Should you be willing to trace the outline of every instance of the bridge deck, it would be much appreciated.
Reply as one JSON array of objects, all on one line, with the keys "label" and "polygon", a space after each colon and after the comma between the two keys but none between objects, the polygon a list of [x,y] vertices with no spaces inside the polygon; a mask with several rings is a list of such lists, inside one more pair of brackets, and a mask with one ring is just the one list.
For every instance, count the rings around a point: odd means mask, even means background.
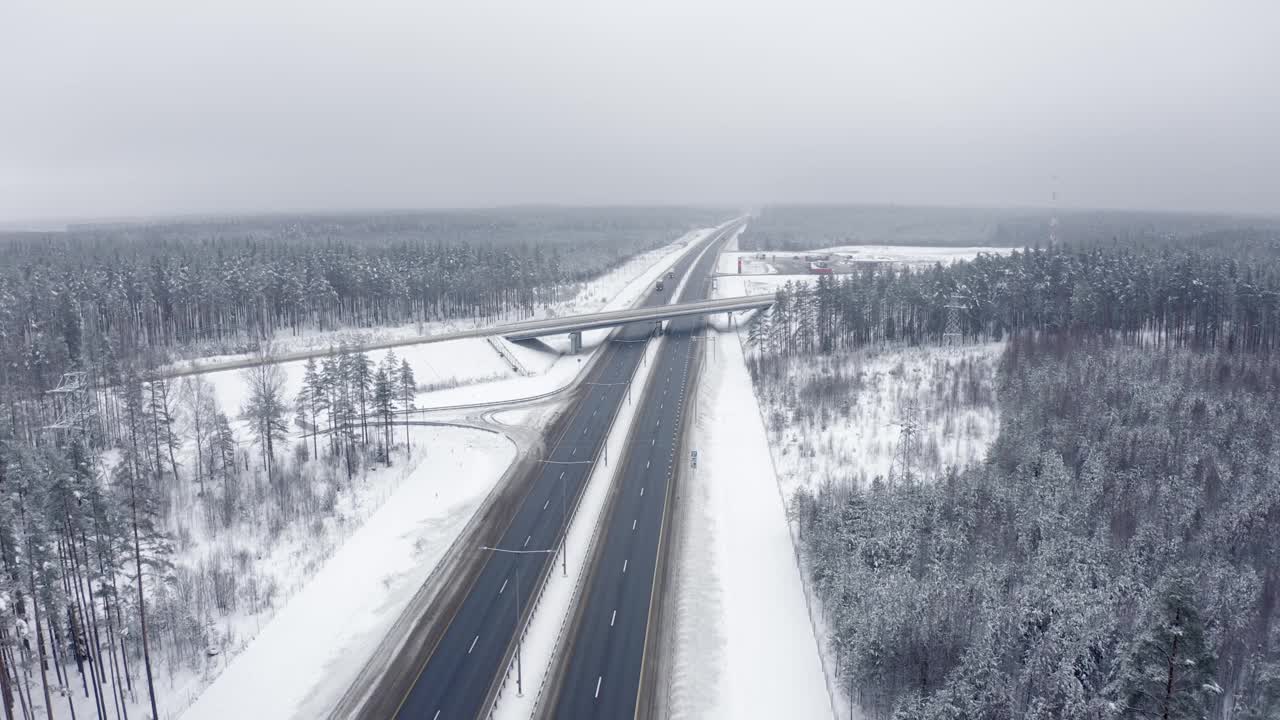
[{"label": "bridge deck", "polygon": [[658,321],[681,317],[766,308],[774,302],[773,295],[757,295],[672,304],[515,323],[494,328],[493,332],[510,340],[525,340],[548,335],[568,333],[622,325],[634,322]]}]

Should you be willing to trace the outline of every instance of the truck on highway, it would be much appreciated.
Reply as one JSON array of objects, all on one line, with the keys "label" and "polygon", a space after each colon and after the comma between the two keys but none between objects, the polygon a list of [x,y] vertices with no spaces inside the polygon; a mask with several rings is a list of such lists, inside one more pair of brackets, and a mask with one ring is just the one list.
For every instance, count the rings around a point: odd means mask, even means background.
[{"label": "truck on highway", "polygon": [[659,279],[656,284],[656,291],[661,292],[664,288],[664,284],[663,280]]}]

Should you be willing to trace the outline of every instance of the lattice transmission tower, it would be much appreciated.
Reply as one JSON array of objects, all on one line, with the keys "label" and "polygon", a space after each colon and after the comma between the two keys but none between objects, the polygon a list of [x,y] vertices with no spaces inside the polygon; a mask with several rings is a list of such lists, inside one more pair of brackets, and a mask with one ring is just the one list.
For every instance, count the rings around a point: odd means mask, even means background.
[{"label": "lattice transmission tower", "polygon": [[90,395],[92,390],[85,371],[72,371],[63,374],[57,387],[46,391],[53,399],[54,420],[42,428],[51,431],[86,431],[97,409]]},{"label": "lattice transmission tower", "polygon": [[963,343],[963,326],[961,314],[966,308],[962,298],[959,294],[953,294],[945,307],[947,311],[946,322],[942,338],[943,346],[957,346]]},{"label": "lattice transmission tower", "polygon": [[912,468],[917,465],[915,461],[921,453],[919,410],[917,403],[912,400],[904,403],[899,423],[900,427],[899,441],[890,465],[889,476],[890,485],[910,484],[916,478]]}]

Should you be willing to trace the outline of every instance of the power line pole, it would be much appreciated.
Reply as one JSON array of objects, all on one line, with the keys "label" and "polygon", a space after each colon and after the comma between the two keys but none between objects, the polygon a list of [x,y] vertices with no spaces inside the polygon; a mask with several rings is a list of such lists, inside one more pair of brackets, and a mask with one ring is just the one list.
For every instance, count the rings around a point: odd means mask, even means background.
[{"label": "power line pole", "polygon": [[961,345],[963,341],[963,336],[960,312],[966,309],[959,294],[953,294],[945,307],[947,311],[946,322],[942,338],[943,345],[949,347]]}]

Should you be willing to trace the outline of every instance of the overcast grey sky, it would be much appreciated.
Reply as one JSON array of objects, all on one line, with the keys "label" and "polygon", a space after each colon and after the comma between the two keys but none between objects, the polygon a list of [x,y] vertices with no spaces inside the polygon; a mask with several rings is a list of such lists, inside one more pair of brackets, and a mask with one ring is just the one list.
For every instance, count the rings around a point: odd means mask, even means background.
[{"label": "overcast grey sky", "polygon": [[1280,3],[1272,1],[993,0],[982,2],[675,0],[589,1],[281,0],[0,0],[0,220],[285,209],[407,208],[520,203],[757,203],[807,201],[1046,205],[1056,182],[1063,205],[1280,212]]}]

